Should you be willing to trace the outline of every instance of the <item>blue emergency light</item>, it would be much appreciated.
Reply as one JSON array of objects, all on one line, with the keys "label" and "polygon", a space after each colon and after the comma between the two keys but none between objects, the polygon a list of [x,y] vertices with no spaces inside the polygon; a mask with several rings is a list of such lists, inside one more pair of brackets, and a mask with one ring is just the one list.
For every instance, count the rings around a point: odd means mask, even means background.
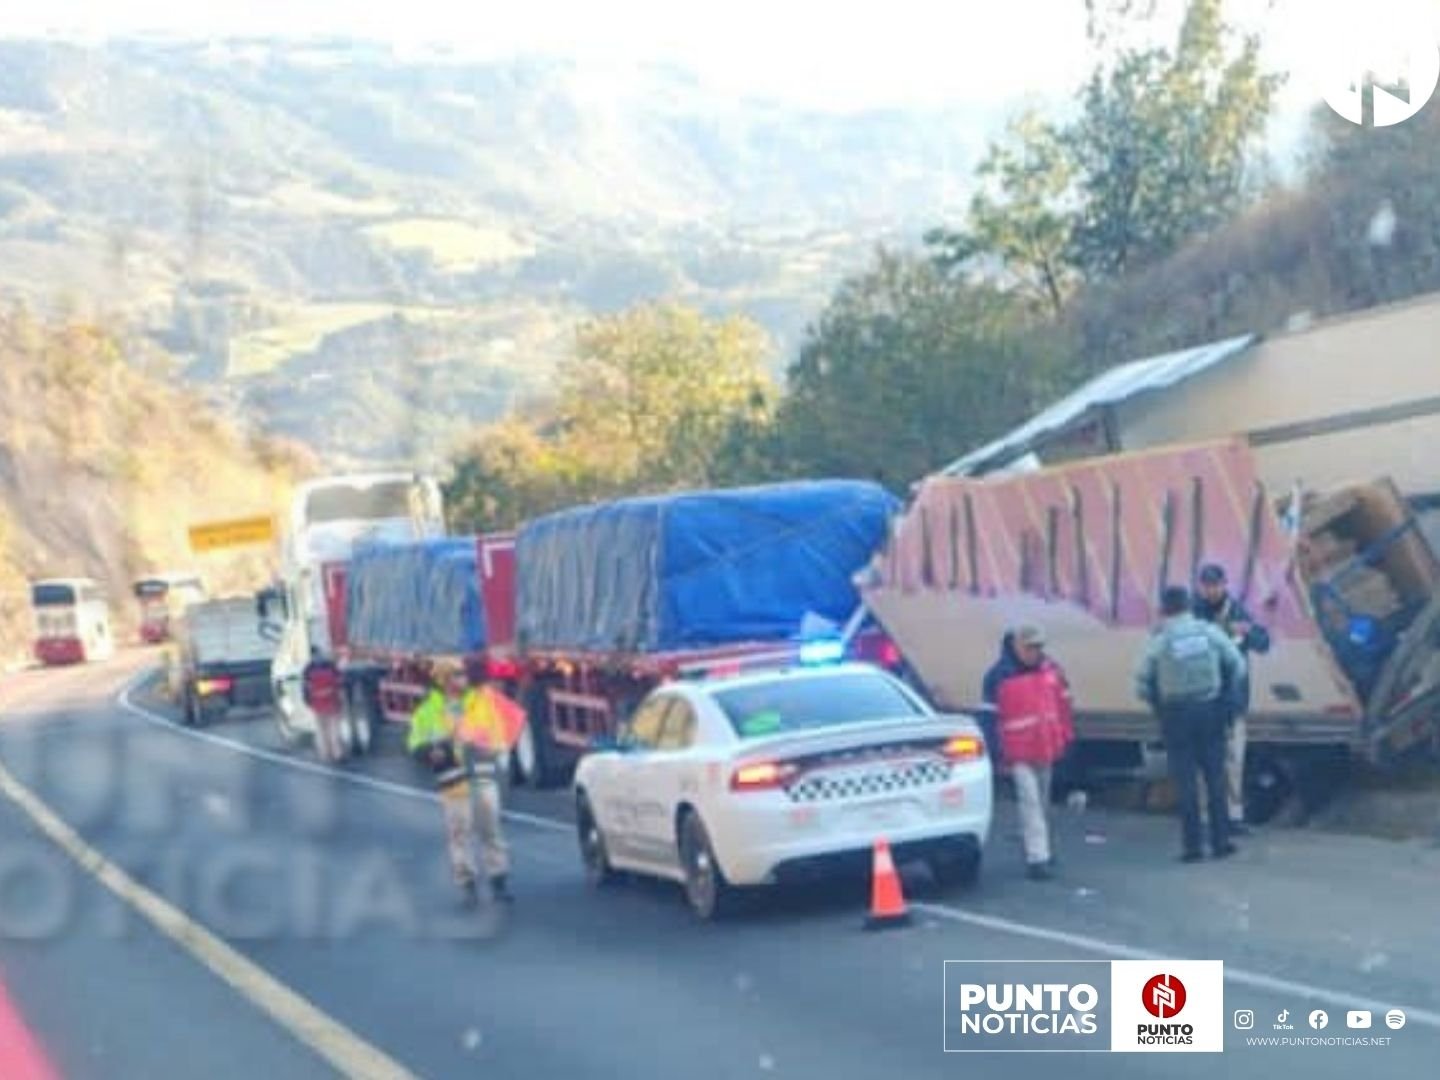
[{"label": "blue emergency light", "polygon": [[799,650],[799,661],[802,666],[818,666],[840,662],[844,659],[845,651],[844,642],[838,639],[818,639],[802,643]]}]

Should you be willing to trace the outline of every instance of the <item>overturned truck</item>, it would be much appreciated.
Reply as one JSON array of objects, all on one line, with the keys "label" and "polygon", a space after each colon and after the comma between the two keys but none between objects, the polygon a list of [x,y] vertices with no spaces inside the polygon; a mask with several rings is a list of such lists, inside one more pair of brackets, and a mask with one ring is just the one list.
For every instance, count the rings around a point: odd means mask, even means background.
[{"label": "overturned truck", "polygon": [[1079,745],[1072,767],[1082,772],[1159,770],[1158,725],[1134,696],[1133,670],[1157,615],[1162,586],[1192,583],[1202,562],[1225,565],[1234,590],[1272,634],[1272,651],[1253,660],[1246,787],[1254,816],[1264,818],[1295,790],[1306,791],[1343,755],[1358,754],[1381,764],[1434,742],[1440,699],[1440,565],[1395,486],[1383,478],[1326,492],[1271,491],[1258,479],[1253,449],[1239,439],[1095,458],[1032,472],[980,478],[942,475],[927,479],[862,578],[862,594],[928,692],[944,709],[978,709],[983,678],[1006,628],[1024,620],[1042,624],[1074,687]]}]

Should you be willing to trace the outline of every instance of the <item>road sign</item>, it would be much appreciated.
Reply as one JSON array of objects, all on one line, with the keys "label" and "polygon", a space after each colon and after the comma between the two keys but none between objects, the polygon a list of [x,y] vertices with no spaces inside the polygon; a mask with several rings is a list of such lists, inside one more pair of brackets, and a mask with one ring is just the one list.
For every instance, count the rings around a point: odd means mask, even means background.
[{"label": "road sign", "polygon": [[269,543],[275,537],[274,518],[269,515],[215,522],[191,526],[189,530],[189,541],[192,552],[199,554],[231,547]]}]

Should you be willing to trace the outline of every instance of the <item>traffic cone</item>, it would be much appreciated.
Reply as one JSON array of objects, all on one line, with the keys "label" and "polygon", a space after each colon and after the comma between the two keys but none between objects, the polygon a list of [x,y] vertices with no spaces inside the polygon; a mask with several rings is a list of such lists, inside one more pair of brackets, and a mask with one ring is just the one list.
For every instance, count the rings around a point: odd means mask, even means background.
[{"label": "traffic cone", "polygon": [[872,893],[870,912],[864,924],[867,930],[871,930],[908,925],[910,918],[903,895],[900,878],[895,866],[887,839],[880,838],[875,841],[873,850]]}]

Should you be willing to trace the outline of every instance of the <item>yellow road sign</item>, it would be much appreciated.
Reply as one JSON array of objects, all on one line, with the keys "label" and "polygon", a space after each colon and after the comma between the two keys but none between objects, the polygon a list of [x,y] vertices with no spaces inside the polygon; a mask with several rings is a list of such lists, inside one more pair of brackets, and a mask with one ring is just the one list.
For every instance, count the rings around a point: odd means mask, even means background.
[{"label": "yellow road sign", "polygon": [[231,547],[269,543],[275,536],[274,519],[270,516],[258,516],[249,518],[207,523],[191,526],[189,530],[189,539],[192,552],[199,554]]}]

